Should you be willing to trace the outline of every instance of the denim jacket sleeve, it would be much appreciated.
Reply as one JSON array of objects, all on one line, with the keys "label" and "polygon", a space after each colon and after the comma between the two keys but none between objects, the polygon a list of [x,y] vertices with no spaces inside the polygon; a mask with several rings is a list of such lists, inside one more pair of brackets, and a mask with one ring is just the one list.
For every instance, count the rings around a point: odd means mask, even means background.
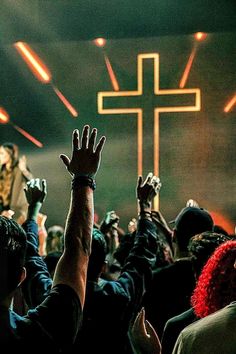
[{"label": "denim jacket sleeve", "polygon": [[38,238],[38,228],[37,223],[33,220],[28,220],[22,225],[27,235],[27,243],[26,260],[25,264],[27,275],[25,280],[22,285],[23,293],[29,308],[33,308],[40,304],[45,298],[49,294],[52,284],[52,280],[49,273],[46,265],[43,259],[38,252],[39,243]]},{"label": "denim jacket sleeve", "polygon": [[105,292],[121,297],[126,298],[126,316],[131,318],[133,313],[137,313],[140,308],[143,296],[152,279],[152,268],[156,260],[157,244],[157,232],[155,224],[153,222],[146,219],[141,219],[139,222],[134,244],[126,260],[125,264],[117,281],[108,282],[104,288]]}]

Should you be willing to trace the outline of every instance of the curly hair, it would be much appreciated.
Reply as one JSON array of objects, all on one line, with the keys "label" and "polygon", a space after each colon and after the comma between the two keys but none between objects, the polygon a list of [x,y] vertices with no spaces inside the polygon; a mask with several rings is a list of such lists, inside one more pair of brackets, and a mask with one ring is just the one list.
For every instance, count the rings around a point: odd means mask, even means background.
[{"label": "curly hair", "polygon": [[205,265],[199,278],[191,299],[191,303],[195,313],[200,319],[224,307],[236,299],[236,269],[233,267],[236,259],[236,241],[227,241],[220,245],[209,259]]},{"label": "curly hair", "polygon": [[202,233],[194,236],[190,239],[190,241],[188,245],[188,250],[190,254],[191,256],[192,254],[192,261],[195,273],[197,277],[199,276],[201,272],[203,267],[206,263],[207,261],[214,252],[218,246],[227,241],[232,240],[232,237],[222,234],[210,231],[206,231]]}]

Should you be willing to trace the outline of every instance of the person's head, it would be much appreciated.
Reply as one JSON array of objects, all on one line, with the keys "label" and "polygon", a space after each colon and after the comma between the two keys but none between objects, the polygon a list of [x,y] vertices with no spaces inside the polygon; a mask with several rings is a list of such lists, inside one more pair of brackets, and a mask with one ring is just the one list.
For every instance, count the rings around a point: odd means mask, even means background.
[{"label": "person's head", "polygon": [[12,168],[16,166],[19,160],[19,153],[18,146],[15,144],[8,142],[6,142],[0,146],[0,166],[10,165]]},{"label": "person's head", "polygon": [[64,233],[64,229],[62,226],[58,225],[54,225],[50,227],[49,227],[47,231],[46,248],[46,253],[48,254],[52,252],[61,252],[63,251],[64,241],[64,237],[63,239]]},{"label": "person's head", "polygon": [[54,276],[55,270],[58,262],[62,255],[62,252],[58,251],[54,251],[47,254],[44,258],[44,260],[47,266],[48,271],[50,274],[51,278],[55,277]]},{"label": "person's head", "polygon": [[3,216],[0,216],[0,302],[4,301],[12,295],[14,291],[24,278],[25,276],[25,270],[24,266],[26,249],[26,234],[22,227],[13,220]]},{"label": "person's head", "polygon": [[229,234],[221,225],[214,225],[213,230],[214,232],[226,235],[230,235]]},{"label": "person's head", "polygon": [[191,301],[195,314],[201,318],[206,316],[226,306],[231,302],[236,300],[236,270],[234,266],[236,257],[236,241],[227,241],[218,247],[209,259],[203,269],[199,277],[198,282],[192,296]]},{"label": "person's head", "polygon": [[209,258],[213,253],[218,246],[227,241],[231,240],[230,236],[213,232],[207,231],[202,233],[201,233],[194,236],[190,239],[188,246],[188,250],[191,256],[192,256],[192,260],[195,274],[196,274],[197,279],[203,268]]},{"label": "person's head", "polygon": [[94,228],[93,230],[92,239],[92,247],[91,254],[89,258],[89,261],[87,275],[88,280],[93,281],[97,281],[103,270],[106,263],[107,245],[106,241],[104,236],[100,230]]},{"label": "person's head", "polygon": [[209,212],[203,208],[195,207],[184,207],[177,216],[174,221],[173,236],[173,240],[178,246],[179,250],[183,252],[187,252],[187,249],[190,238],[195,235],[201,233],[205,231],[212,231],[214,223],[212,218]]},{"label": "person's head", "polygon": [[113,254],[114,257],[119,263],[122,267],[125,265],[125,262],[134,244],[135,239],[136,231],[134,231],[131,233],[129,232],[122,236],[122,237],[118,246],[115,250]]}]

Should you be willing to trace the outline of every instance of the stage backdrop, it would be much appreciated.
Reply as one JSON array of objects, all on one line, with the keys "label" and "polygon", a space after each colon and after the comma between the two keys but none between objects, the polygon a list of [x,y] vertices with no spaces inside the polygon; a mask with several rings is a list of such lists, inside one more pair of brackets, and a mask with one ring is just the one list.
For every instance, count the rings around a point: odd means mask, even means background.
[{"label": "stage backdrop", "polygon": [[[70,178],[58,157],[61,152],[70,154],[71,144],[71,134],[74,128],[81,129],[85,123],[97,128],[100,135],[105,134],[107,139],[100,171],[97,176],[97,189],[95,193],[95,208],[100,220],[108,210],[115,210],[120,216],[121,226],[125,229],[130,218],[135,217],[137,212],[136,208],[135,189],[137,177],[137,113],[128,113],[127,109],[139,109],[143,119],[143,176],[154,169],[153,162],[154,156],[159,162],[159,173],[162,183],[160,195],[160,209],[167,220],[173,219],[189,198],[194,199],[203,207],[214,213],[214,217],[223,217],[229,223],[223,225],[232,232],[235,223],[236,169],[236,104],[234,99],[236,78],[235,63],[235,33],[210,33],[203,41],[197,41],[194,35],[188,35],[116,40],[108,40],[103,48],[96,45],[93,41],[40,43],[28,43],[50,71],[51,76],[48,83],[42,83],[34,75],[13,45],[2,46],[0,50],[0,106],[5,108],[11,118],[8,124],[1,124],[1,142],[11,141],[19,145],[21,153],[27,156],[28,163],[35,177],[46,178],[48,183],[48,196],[42,211],[48,215],[47,226],[54,224],[64,224],[65,217],[69,202]],[[159,133],[160,141],[153,154],[153,134],[154,108],[183,106],[179,112],[170,112],[170,107],[159,114]],[[43,143],[43,147],[39,148],[19,132],[18,126]],[[58,96],[59,89],[79,115],[75,118]],[[176,90],[180,93],[181,86],[182,90],[199,89],[188,95],[182,94],[176,96],[167,90]],[[98,96],[102,101],[103,114],[99,113]],[[143,67],[138,69],[138,58],[142,58],[139,63]],[[144,59],[146,54],[152,55],[150,59]],[[124,112],[115,114],[114,108]],[[185,110],[186,105],[196,108]],[[104,92],[113,97],[104,97]],[[141,84],[144,91],[138,91]],[[202,100],[196,103],[196,96]]]}]

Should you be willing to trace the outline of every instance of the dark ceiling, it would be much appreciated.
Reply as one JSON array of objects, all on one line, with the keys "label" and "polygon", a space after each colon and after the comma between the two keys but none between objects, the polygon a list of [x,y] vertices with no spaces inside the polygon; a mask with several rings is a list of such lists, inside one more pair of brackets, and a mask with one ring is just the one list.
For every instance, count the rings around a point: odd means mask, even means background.
[{"label": "dark ceiling", "polygon": [[232,31],[236,30],[236,0],[202,0],[198,1],[190,0],[36,0],[1,0],[0,19],[0,39],[4,44],[22,40],[30,42],[48,42],[58,40],[89,40],[101,36],[108,38],[123,38],[146,37],[174,34],[186,34],[198,31],[213,32]]}]

